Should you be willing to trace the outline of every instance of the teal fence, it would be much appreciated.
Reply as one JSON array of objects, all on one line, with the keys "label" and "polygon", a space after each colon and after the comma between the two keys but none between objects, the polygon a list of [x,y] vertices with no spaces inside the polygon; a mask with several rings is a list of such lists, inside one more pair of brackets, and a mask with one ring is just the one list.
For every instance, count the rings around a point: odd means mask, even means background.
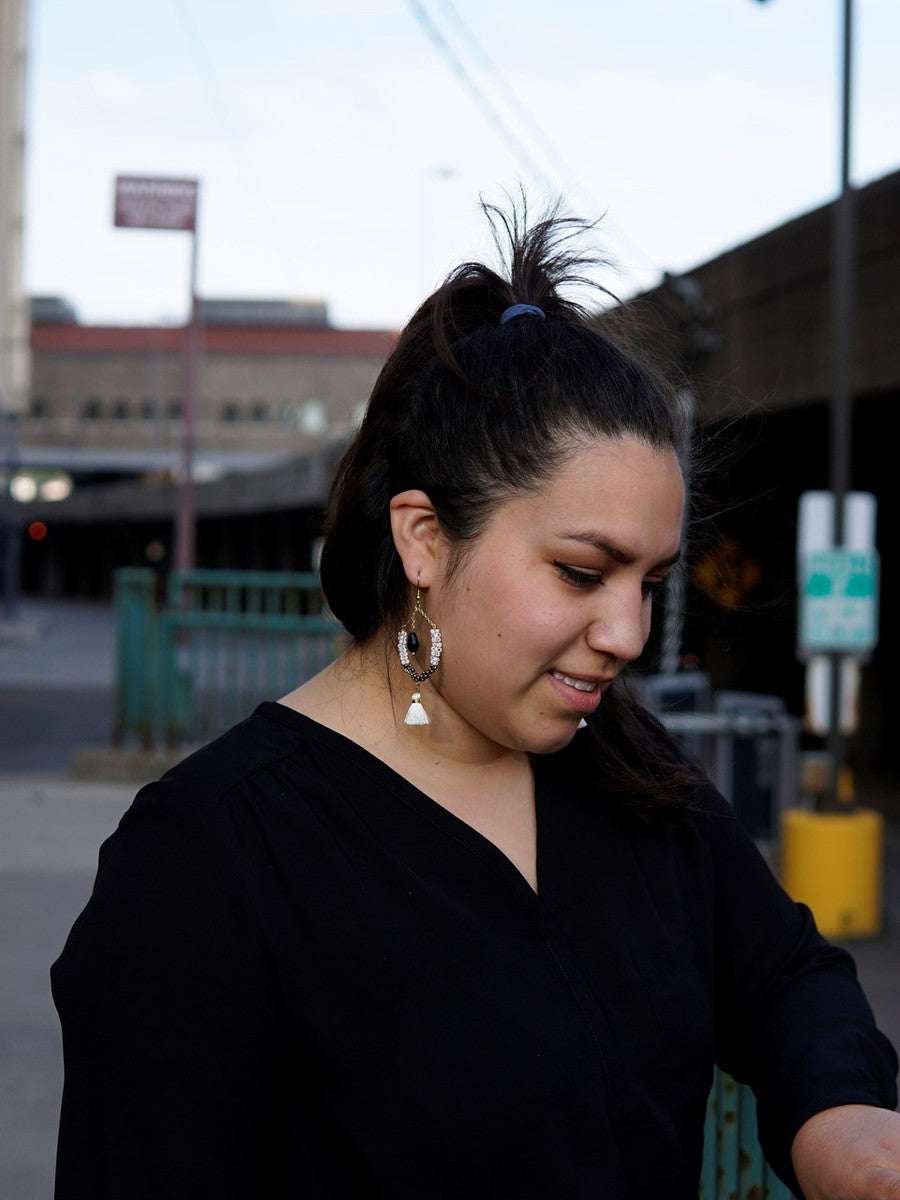
[{"label": "teal fence", "polygon": [[750,1088],[737,1082],[729,1075],[717,1069],[707,1106],[703,1163],[699,1194],[700,1200],[794,1200],[793,1193],[775,1175],[765,1159],[759,1146],[755,1096]]},{"label": "teal fence", "polygon": [[270,573],[192,570],[172,573],[164,597],[157,596],[158,578],[151,569],[130,568],[117,571],[113,582],[116,635],[116,701],[113,740],[117,745],[136,738],[146,749],[164,745],[169,749],[211,738],[248,714],[261,699],[276,699],[315,674],[340,652],[344,637],[341,627],[327,615],[317,575],[308,573]]},{"label": "teal fence", "polygon": [[[174,747],[209,739],[249,713],[261,699],[277,699],[335,659],[345,641],[341,627],[328,617],[316,574],[235,572],[198,570],[173,573],[164,596],[159,597],[157,573],[149,569],[130,568],[117,570],[114,581],[116,652],[116,710],[114,742],[136,737],[145,748]],[[703,1168],[699,1191],[700,1200],[793,1200],[791,1192],[771,1173],[758,1144],[755,1101],[751,1090],[717,1070],[707,1109]]]}]

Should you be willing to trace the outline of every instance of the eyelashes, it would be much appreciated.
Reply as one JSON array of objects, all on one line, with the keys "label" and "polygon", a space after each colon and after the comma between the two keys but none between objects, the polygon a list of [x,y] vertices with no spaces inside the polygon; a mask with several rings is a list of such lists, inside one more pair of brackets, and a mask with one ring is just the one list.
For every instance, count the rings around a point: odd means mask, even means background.
[{"label": "eyelashes", "polygon": [[[555,559],[553,564],[563,580],[575,587],[582,589],[604,586],[604,577],[602,572],[593,572],[578,568]],[[652,598],[655,594],[659,594],[665,583],[665,577],[660,579],[648,580],[643,581],[642,588],[643,593],[646,598]]]},{"label": "eyelashes", "polygon": [[567,582],[579,588],[587,588],[597,586],[602,586],[604,581],[602,573],[585,571],[567,564],[554,560],[554,565],[562,578]]}]

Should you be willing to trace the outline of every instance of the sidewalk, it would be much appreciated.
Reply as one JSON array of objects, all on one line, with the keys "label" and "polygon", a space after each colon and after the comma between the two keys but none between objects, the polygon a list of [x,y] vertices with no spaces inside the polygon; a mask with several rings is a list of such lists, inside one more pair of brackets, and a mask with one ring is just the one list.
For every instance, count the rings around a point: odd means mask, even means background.
[{"label": "sidewalk", "polygon": [[[113,780],[73,778],[74,751],[107,745],[112,683],[112,624],[110,611],[98,605],[30,605],[25,616],[40,629],[33,639],[0,640],[0,1197],[4,1200],[50,1200],[59,1100],[62,1080],[60,1034],[49,991],[49,968],[62,948],[70,926],[90,894],[100,843],[112,832],[143,779]],[[900,1048],[900,796],[866,796],[865,801],[885,813],[884,930],[878,936],[845,943],[856,960],[860,976],[883,1032]],[[92,758],[83,752],[77,756],[82,766]],[[148,764],[147,779],[160,773]]]},{"label": "sidewalk", "polygon": [[133,798],[136,785],[73,781],[69,772],[74,749],[83,744],[108,745],[113,691],[113,627],[110,606],[84,603],[55,604],[24,601],[15,622],[0,622],[0,1196],[5,1200],[51,1200],[56,1132],[62,1077],[60,1032],[49,989],[49,968],[61,950],[72,923],[90,894],[99,848]]},{"label": "sidewalk", "polygon": [[48,1200],[52,1195],[52,1177],[62,1073],[59,1026],[49,993],[49,967],[61,950],[72,923],[90,894],[100,842],[112,831],[132,798],[134,788],[110,785],[75,784],[63,777],[5,776],[0,776],[0,1195],[5,1200]]}]

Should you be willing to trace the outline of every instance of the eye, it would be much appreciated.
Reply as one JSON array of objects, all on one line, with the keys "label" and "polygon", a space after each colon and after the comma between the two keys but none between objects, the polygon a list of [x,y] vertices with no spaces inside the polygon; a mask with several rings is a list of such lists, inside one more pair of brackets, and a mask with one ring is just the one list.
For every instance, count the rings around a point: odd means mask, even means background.
[{"label": "eye", "polygon": [[643,593],[645,598],[652,599],[661,594],[666,581],[665,577],[658,579],[645,579],[642,584]]},{"label": "eye", "polygon": [[601,572],[591,572],[554,560],[554,565],[563,579],[568,583],[579,588],[587,588],[603,585],[603,576]]}]

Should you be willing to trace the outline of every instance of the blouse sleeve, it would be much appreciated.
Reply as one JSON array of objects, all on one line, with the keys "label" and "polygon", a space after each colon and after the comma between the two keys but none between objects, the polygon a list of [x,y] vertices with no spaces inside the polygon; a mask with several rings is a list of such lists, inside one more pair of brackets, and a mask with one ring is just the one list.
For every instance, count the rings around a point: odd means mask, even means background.
[{"label": "blouse sleeve", "polygon": [[751,1086],[756,1096],[760,1141],[767,1158],[780,1177],[800,1195],[789,1152],[796,1132],[810,1116],[834,1105],[860,1103],[893,1109],[897,1103],[897,1053],[876,1026],[872,1010],[858,982],[852,956],[819,936],[810,909],[790,899],[725,801],[716,796],[709,819],[716,893],[717,1059],[725,1071]]},{"label": "blouse sleeve", "polygon": [[101,851],[94,890],[51,970],[52,991],[63,1033],[64,1077],[56,1169],[56,1200],[195,1199],[200,1195],[226,1200],[275,1194],[266,1182],[277,1168],[278,1122],[284,1122],[286,1105],[278,1103],[284,1065],[282,1021],[271,963],[237,879],[225,862],[207,807],[170,794],[163,783],[143,790]]}]

